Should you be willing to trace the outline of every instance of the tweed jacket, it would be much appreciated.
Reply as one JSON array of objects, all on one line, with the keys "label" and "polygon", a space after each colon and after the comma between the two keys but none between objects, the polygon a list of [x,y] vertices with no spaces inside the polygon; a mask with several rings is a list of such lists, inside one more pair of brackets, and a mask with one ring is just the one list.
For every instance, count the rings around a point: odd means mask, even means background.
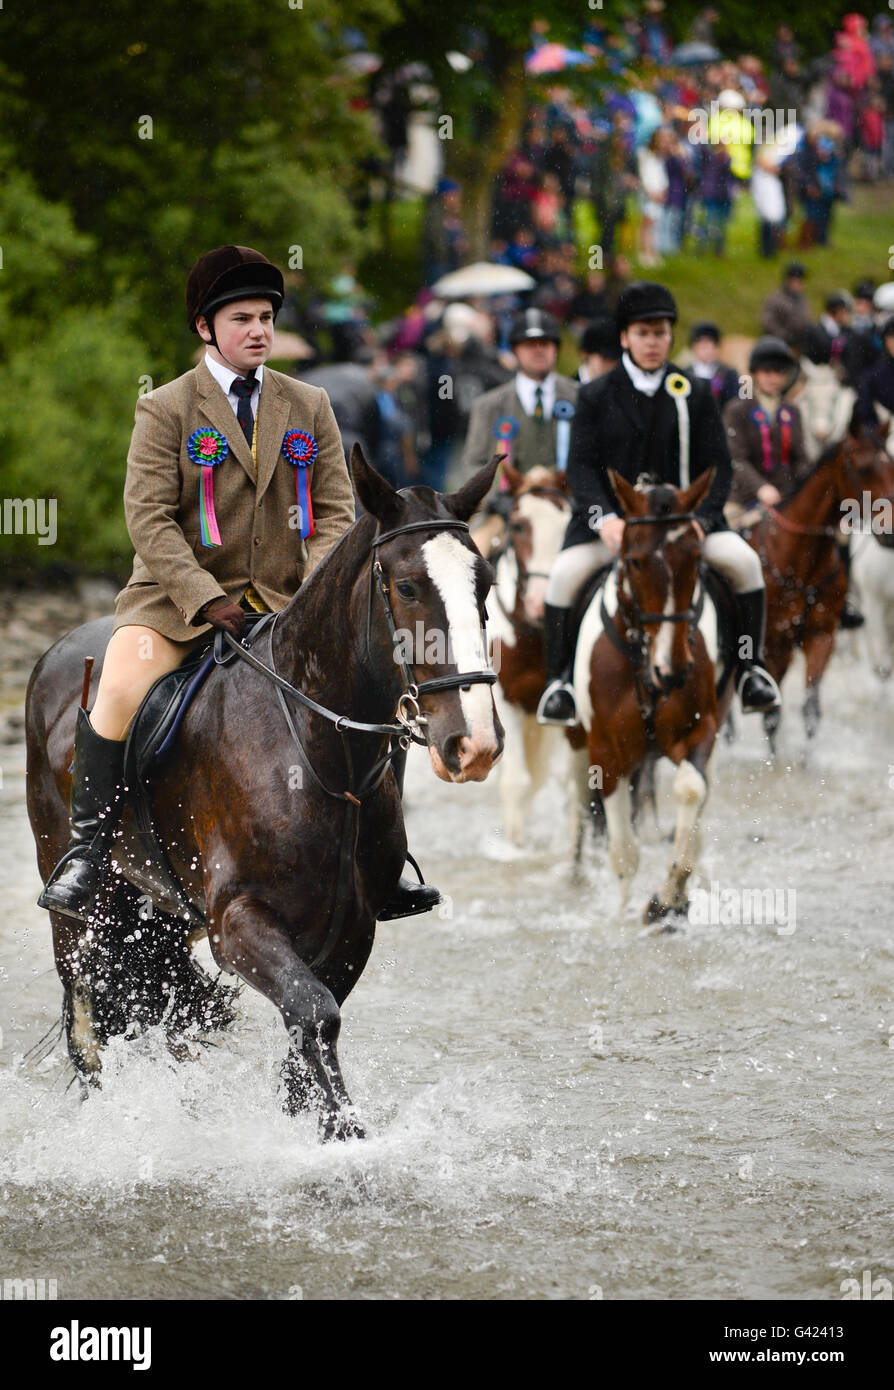
[{"label": "tweed jacket", "polygon": [[[769,468],[765,465],[762,429],[753,417],[760,402],[736,399],[728,402],[723,411],[723,419],[729,443],[733,469],[733,477],[730,500],[746,507],[756,504],[758,488],[769,482],[778,489],[784,500],[788,500],[813,470],[814,466],[806,452],[801,415],[797,405],[784,400],[768,423],[770,451]],[[780,410],[787,416],[789,431],[788,459],[782,460],[782,426]]]},{"label": "tweed jacket", "polygon": [[[501,418],[510,416],[519,421],[526,415],[517,395],[514,376],[511,380],[481,395],[473,406],[462,458],[462,476],[464,481],[484,465],[497,453],[505,451],[494,435],[494,427]],[[518,436],[511,446],[511,464],[521,472],[526,472],[537,463],[551,468],[555,468],[556,434],[556,421],[547,421],[545,451],[544,457],[536,457],[526,451],[526,443],[534,438],[533,431]],[[555,399],[576,402],[579,383],[570,378],[556,374]]]},{"label": "tweed jacket", "polygon": [[[210,600],[224,596],[238,603],[250,583],[269,609],[280,611],[355,518],[353,496],[339,431],[326,392],[265,367],[257,414],[257,480],[251,450],[229,402],[203,360],[193,370],[143,396],[137,402],[124,491],[126,522],[136,552],[131,579],[116,598],[115,627],[144,624],[174,641],[190,641],[208,630],[209,624],[192,625],[199,609]],[[226,438],[230,452],[213,470],[214,507],[221,536],[219,547],[203,544],[200,515],[200,486],[204,469],[191,460],[186,446],[193,431],[210,425]],[[293,428],[314,436],[319,452],[308,473],[315,532],[304,541],[296,522],[296,475],[281,452],[284,435]]]}]

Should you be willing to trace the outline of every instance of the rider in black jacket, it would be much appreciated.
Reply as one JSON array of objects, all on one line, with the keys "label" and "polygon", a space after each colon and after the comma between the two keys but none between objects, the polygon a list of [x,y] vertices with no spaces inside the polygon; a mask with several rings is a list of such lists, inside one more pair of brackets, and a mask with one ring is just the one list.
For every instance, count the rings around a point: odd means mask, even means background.
[{"label": "rider in black jacket", "polygon": [[761,665],[765,616],[765,588],[759,558],[741,537],[728,529],[722,512],[733,478],[728,445],[718,407],[708,383],[688,379],[668,359],[677,312],[672,294],[659,283],[637,282],[626,287],[618,303],[618,324],[623,352],[622,361],[612,371],[581,389],[572,428],[567,472],[574,507],[563,548],[551,571],[546,608],[547,685],[536,714],[541,723],[576,724],[576,705],[569,679],[574,638],[572,612],[575,598],[590,575],[619,554],[624,524],[608,479],[610,467],[634,485],[642,473],[678,488],[685,487],[706,470],[716,469],[711,488],[696,512],[704,538],[703,556],[728,579],[737,600],[741,638],[739,691],[744,711],[765,711],[779,704],[778,687]]}]

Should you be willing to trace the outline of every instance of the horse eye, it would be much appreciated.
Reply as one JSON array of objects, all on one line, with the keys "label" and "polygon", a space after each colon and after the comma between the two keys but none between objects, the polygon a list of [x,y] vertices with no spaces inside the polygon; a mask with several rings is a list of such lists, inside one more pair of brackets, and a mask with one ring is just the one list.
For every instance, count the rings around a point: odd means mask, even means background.
[{"label": "horse eye", "polygon": [[397,583],[396,587],[399,595],[403,598],[408,600],[417,598],[417,592],[414,584],[404,581]]}]

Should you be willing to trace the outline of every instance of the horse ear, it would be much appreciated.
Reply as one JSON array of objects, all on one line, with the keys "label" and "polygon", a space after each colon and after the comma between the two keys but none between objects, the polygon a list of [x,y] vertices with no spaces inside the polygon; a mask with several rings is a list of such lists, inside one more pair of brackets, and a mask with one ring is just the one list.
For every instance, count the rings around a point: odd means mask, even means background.
[{"label": "horse ear", "polygon": [[640,493],[621,475],[612,469],[608,469],[608,478],[613,491],[619,502],[625,515],[643,512],[644,495]]},{"label": "horse ear", "polygon": [[698,476],[689,488],[680,493],[679,501],[681,512],[688,513],[694,511],[707,495],[715,477],[716,468],[712,467]]},{"label": "horse ear", "polygon": [[475,512],[479,504],[492,487],[496,474],[497,466],[506,455],[496,455],[480,469],[457,491],[451,494],[443,494],[441,499],[446,507],[457,519],[467,522]]},{"label": "horse ear", "polygon": [[391,524],[401,512],[404,504],[399,495],[389,482],[368,463],[358,443],[354,442],[350,459],[351,471],[357,495],[365,510],[384,523]]},{"label": "horse ear", "polygon": [[523,482],[523,475],[508,463],[508,456],[501,456],[502,468],[502,476],[506,481],[508,489],[511,495],[515,496],[519,491]]}]

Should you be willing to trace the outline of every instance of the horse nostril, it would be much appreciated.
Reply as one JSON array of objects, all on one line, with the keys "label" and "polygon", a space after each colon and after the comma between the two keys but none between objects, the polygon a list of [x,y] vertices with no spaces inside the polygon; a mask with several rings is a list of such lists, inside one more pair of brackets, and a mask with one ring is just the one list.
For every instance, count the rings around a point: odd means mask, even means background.
[{"label": "horse nostril", "polygon": [[457,773],[461,770],[461,760],[462,746],[465,739],[465,734],[457,733],[447,737],[443,742],[442,757],[446,767],[452,772]]}]

